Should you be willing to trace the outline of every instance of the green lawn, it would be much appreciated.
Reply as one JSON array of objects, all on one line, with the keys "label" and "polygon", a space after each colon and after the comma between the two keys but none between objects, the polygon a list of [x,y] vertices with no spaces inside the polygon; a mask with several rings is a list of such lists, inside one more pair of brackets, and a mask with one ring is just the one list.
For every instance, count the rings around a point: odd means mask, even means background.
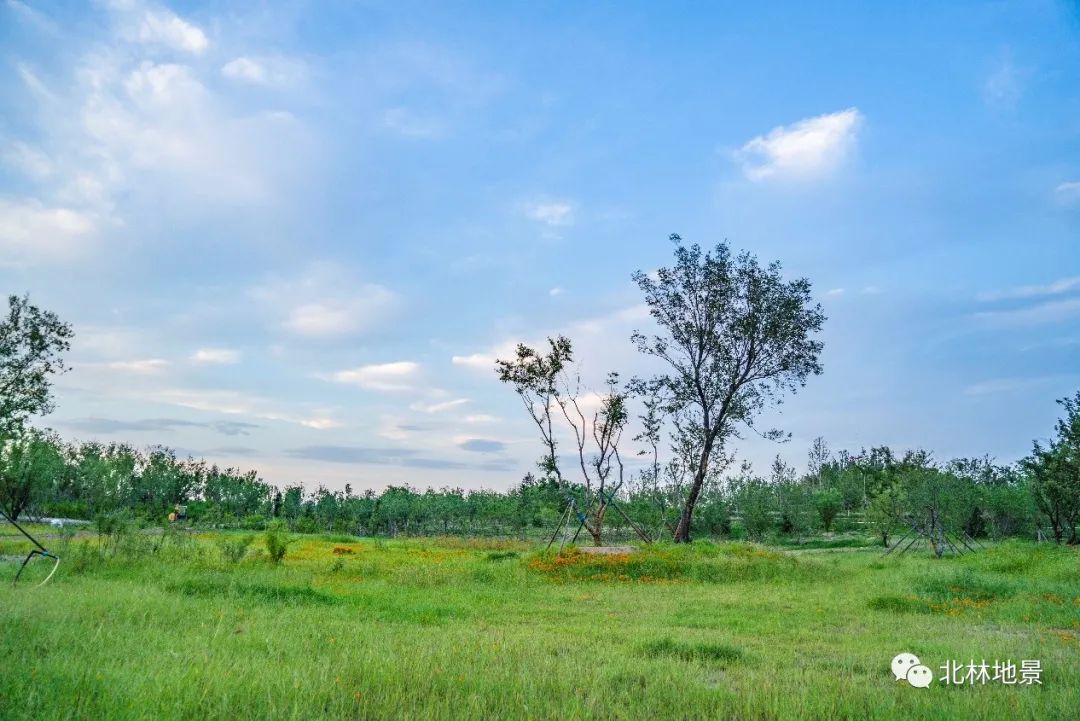
[{"label": "green lawn", "polygon": [[[259,545],[236,567],[222,561],[213,536],[151,552],[148,538],[102,561],[96,560],[96,540],[71,543],[57,577],[43,589],[0,587],[0,719],[795,719],[1075,719],[1080,697],[1080,551],[1010,542],[964,558],[933,560],[925,553],[882,559],[878,548],[781,550],[746,544],[695,544],[689,548],[664,547],[614,559],[542,556],[525,544],[422,540],[385,542],[309,537],[294,543],[281,567],[271,565]],[[910,687],[890,675],[890,660],[901,651],[913,652],[938,675],[946,660],[1041,660],[1042,686]],[[13,575],[11,543],[0,573]]]}]

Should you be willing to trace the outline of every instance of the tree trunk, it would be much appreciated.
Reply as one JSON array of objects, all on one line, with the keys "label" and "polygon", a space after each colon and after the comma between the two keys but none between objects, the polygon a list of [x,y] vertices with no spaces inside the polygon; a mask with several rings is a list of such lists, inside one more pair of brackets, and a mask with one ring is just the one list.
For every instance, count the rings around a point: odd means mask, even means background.
[{"label": "tree trunk", "polygon": [[694,478],[673,537],[674,543],[690,543],[690,532],[693,510],[699,498],[708,470],[708,462],[711,455],[711,450],[713,443],[713,438],[709,437],[706,440]]}]

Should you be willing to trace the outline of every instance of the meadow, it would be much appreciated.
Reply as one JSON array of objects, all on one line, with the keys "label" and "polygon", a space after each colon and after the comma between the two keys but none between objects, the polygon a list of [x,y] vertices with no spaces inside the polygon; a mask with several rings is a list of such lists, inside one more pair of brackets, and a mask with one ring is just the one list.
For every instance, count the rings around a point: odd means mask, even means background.
[{"label": "meadow", "polygon": [[[108,719],[1061,719],[1075,717],[1080,686],[1080,549],[1010,540],[963,557],[931,558],[928,549],[885,559],[868,538],[815,543],[815,548],[782,548],[740,542],[653,546],[635,553],[596,558],[571,548],[559,556],[524,542],[456,539],[379,540],[330,535],[297,537],[278,566],[270,562],[260,536],[236,563],[222,549],[240,534],[176,534],[172,539],[136,536],[109,546],[89,534],[60,542],[65,560],[55,578],[43,588],[0,584],[0,719]],[[915,654],[938,675],[945,661],[1039,659],[1042,685],[909,686],[892,678],[890,660],[904,650]],[[26,547],[10,539],[0,546],[4,581],[14,574],[13,557]]]}]

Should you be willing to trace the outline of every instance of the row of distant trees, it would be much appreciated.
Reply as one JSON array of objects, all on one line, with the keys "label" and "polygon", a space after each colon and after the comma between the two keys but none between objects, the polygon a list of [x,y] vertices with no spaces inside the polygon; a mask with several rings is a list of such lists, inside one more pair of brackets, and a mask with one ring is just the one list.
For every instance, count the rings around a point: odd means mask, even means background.
[{"label": "row of distant trees", "polygon": [[[123,444],[66,443],[53,433],[33,430],[6,439],[0,447],[0,497],[5,512],[12,517],[45,515],[91,519],[120,514],[160,523],[178,504],[185,506],[188,521],[199,525],[259,529],[278,517],[300,532],[329,531],[368,535],[471,535],[537,538],[551,532],[572,497],[580,507],[589,492],[580,484],[567,486],[531,475],[507,492],[447,488],[420,490],[404,486],[354,493],[350,486],[334,492],[321,485],[310,493],[298,484],[278,489],[252,472],[214,466],[159,447],[141,451]],[[1080,512],[1076,478],[1055,475],[1076,451],[1061,435],[1049,447],[1041,447],[1020,465],[998,465],[987,459],[960,459],[937,465],[924,450],[895,454],[887,447],[834,455],[820,438],[814,443],[803,475],[778,458],[767,474],[758,474],[746,463],[735,472],[705,486],[692,529],[696,535],[764,540],[781,537],[797,543],[819,533],[852,530],[875,535],[886,545],[914,525],[926,530],[939,529],[981,537],[1038,537],[1076,543]],[[626,515],[609,514],[603,525],[607,536],[625,538],[643,531],[652,540],[669,537],[677,522],[680,488],[652,481],[646,474],[621,488],[610,500]],[[1071,399],[1058,431],[1078,427],[1078,399]]]}]

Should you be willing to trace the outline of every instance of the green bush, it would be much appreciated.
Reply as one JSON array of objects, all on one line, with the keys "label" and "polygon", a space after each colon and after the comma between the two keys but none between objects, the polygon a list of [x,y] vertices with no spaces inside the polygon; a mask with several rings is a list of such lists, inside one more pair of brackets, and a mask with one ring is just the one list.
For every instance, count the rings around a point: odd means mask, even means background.
[{"label": "green bush", "polygon": [[287,536],[287,527],[282,521],[276,520],[270,524],[264,534],[264,538],[267,551],[272,561],[275,565],[280,563],[284,558],[289,544],[294,540]]},{"label": "green bush", "polygon": [[832,528],[833,522],[841,510],[843,499],[840,493],[833,489],[829,489],[820,491],[815,494],[814,502],[824,530],[828,533]]},{"label": "green bush", "polygon": [[233,564],[239,563],[245,556],[249,547],[254,540],[255,536],[252,533],[239,536],[233,535],[225,535],[218,540],[217,544],[223,558],[227,562]]},{"label": "green bush", "polygon": [[318,532],[318,526],[314,518],[309,516],[303,516],[298,518],[295,524],[295,529],[298,533],[311,534]]}]

